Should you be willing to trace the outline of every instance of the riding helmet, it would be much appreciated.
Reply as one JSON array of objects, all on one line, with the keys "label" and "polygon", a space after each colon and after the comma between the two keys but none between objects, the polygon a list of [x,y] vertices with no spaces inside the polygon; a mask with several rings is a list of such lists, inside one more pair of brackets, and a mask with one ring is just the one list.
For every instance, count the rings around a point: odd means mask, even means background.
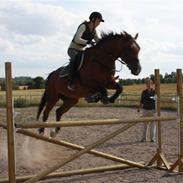
[{"label": "riding helmet", "polygon": [[89,17],[90,20],[94,19],[98,19],[96,18],[100,19],[101,22],[105,22],[104,21],[102,17],[101,13],[97,12],[92,12]]}]

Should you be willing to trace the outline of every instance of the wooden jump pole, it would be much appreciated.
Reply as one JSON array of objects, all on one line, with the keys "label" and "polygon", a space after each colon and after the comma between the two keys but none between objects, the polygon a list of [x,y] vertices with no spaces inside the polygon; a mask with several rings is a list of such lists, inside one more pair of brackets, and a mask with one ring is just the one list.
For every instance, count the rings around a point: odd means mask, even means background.
[{"label": "wooden jump pole", "polygon": [[9,183],[16,183],[16,178],[15,161],[15,156],[14,139],[14,129],[13,112],[13,105],[12,88],[12,79],[11,64],[10,62],[6,62],[5,65],[6,87],[6,113],[7,127],[7,131],[8,149],[8,169]]},{"label": "wooden jump pole", "polygon": [[[40,180],[45,177],[49,174],[55,171],[63,166],[68,163],[78,158],[84,154],[89,152],[92,149],[102,144],[112,138],[126,130],[131,127],[138,123],[135,122],[130,124],[129,124],[122,127],[118,129],[106,136],[87,146],[82,150],[76,153],[68,158],[67,158],[61,162],[57,163],[56,165],[45,170],[39,173],[39,174],[24,183],[33,183],[39,180]],[[143,166],[137,166],[135,167],[141,168],[145,167]]]},{"label": "wooden jump pole", "polygon": [[166,121],[175,120],[178,118],[175,116],[171,116],[167,117],[143,117],[136,119],[115,119],[97,120],[92,120],[74,121],[69,121],[55,122],[49,121],[51,122],[43,122],[25,123],[16,123],[16,128],[21,128],[25,129],[29,128],[40,128],[45,127],[43,128],[61,127],[66,127],[83,126],[101,125],[115,125],[133,123],[135,122],[140,123],[152,121],[159,121],[157,120]]},{"label": "wooden jump pole", "polygon": [[[163,161],[166,158],[160,158],[165,155],[162,154],[162,143],[161,126],[161,120],[158,120],[157,123],[157,143],[158,141],[157,146],[157,166],[160,167],[162,166],[162,163],[165,163],[165,166],[166,164],[168,169],[169,167],[168,163]],[[155,69],[154,74],[155,72],[155,90],[157,99],[156,104],[156,112],[158,117],[161,116],[160,98],[160,74],[159,69]]]},{"label": "wooden jump pole", "polygon": [[[27,130],[19,129],[18,128],[17,133],[18,133],[31,137],[47,142],[58,145],[62,146],[75,150],[81,150],[85,149],[85,147],[65,141],[61,140],[56,140],[58,139],[51,138],[37,134]],[[145,165],[143,165],[129,160],[127,160],[123,158],[119,157],[106,153],[95,150],[89,150],[88,153],[96,156],[111,160],[122,163],[133,166],[137,166],[141,167]]]},{"label": "wooden jump pole", "polygon": [[[161,116],[160,100],[160,78],[159,69],[155,69],[155,88],[157,99],[155,100],[157,100],[156,104],[157,102],[156,106],[157,104],[156,109],[157,115],[158,117]],[[162,153],[162,145],[161,130],[161,122],[159,119],[157,122],[157,131],[158,143],[158,147],[157,151],[158,153]],[[161,166],[161,164],[158,160],[157,165],[160,166]]]},{"label": "wooden jump pole", "polygon": [[179,98],[179,109],[180,125],[179,129],[180,131],[180,142],[179,147],[180,145],[179,160],[179,172],[183,172],[183,94],[182,79],[183,75],[182,74],[182,69],[177,69],[177,95]]},{"label": "wooden jump pole", "polygon": [[[89,169],[77,170],[66,172],[56,173],[49,175],[43,179],[55,178],[69,176],[73,175],[77,175],[91,173],[98,173],[106,171],[110,171],[120,169],[120,170],[128,168],[137,167],[135,166],[141,167],[145,166],[141,163],[139,163],[124,159],[113,155],[98,151],[94,150],[91,150],[87,153],[100,157],[118,162],[123,163],[125,164],[120,165],[115,165],[100,167],[93,168]],[[86,147],[75,144],[61,140],[59,140],[40,135],[30,131],[22,129],[17,129],[17,131],[16,132],[24,135],[48,142],[54,144],[62,146],[76,150],[82,150]],[[17,182],[21,182],[29,179],[33,177],[34,176],[25,176],[17,178],[16,179]],[[5,180],[0,179],[0,183],[6,183],[9,181],[5,179],[3,179]],[[3,129],[7,129],[6,125],[4,124],[2,124]]]},{"label": "wooden jump pole", "polygon": [[[156,108],[157,118],[160,118],[157,121],[157,126],[156,124],[157,130],[157,150],[155,155],[150,161],[147,165],[149,166],[153,164],[156,160],[157,162],[157,167],[159,168],[163,167],[162,166],[163,163],[167,169],[170,169],[170,165],[166,159],[162,151],[162,141],[161,128],[161,124],[162,120],[160,116],[161,116],[160,98],[160,74],[159,69],[155,69],[154,71],[155,79],[155,85],[156,101]],[[176,117],[174,120],[175,120],[178,118]]]},{"label": "wooden jump pole", "polygon": [[179,116],[178,115],[179,125],[179,153],[177,161],[172,165],[170,170],[173,171],[178,165],[178,170],[179,172],[183,172],[183,93],[182,89],[183,91],[182,84],[182,69],[177,69],[176,71],[177,87],[177,97],[178,107],[177,111]]},{"label": "wooden jump pole", "polygon": [[[33,138],[37,139],[53,144],[66,147],[75,150],[83,150],[85,147],[65,141],[61,140],[59,140],[45,136],[40,135],[36,133],[32,132],[28,130],[21,129],[17,129],[16,132]],[[127,160],[124,159],[116,156],[114,156],[110,154],[102,152],[95,150],[90,150],[88,153],[96,156],[104,158],[118,162],[125,163],[129,163],[133,164],[134,162]],[[2,127],[5,129],[7,129],[7,126],[4,124],[2,124]]]},{"label": "wooden jump pole", "polygon": [[[123,170],[128,168],[132,168],[134,166],[119,164],[115,165],[103,166],[99,167],[91,168],[76,170],[67,171],[63,172],[53,173],[43,178],[42,180],[57,178],[73,176],[74,175],[82,175],[96,173],[104,172],[108,171]],[[25,176],[17,177],[16,182],[18,183],[23,182],[27,180],[32,178],[34,176],[32,175],[28,175],[30,176]],[[0,183],[8,183],[10,182],[6,179],[0,179]]]}]

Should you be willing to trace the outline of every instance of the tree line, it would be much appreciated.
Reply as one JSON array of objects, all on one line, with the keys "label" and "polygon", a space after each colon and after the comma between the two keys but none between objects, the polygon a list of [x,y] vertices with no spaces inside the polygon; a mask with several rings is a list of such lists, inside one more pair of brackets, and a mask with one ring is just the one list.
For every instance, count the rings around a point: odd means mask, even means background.
[{"label": "tree line", "polygon": [[[170,74],[166,73],[165,74],[165,75],[160,74],[160,83],[176,83],[176,72],[171,72]],[[119,82],[123,85],[127,85],[140,84],[144,84],[147,78],[144,78],[140,79],[119,79]],[[151,74],[148,78],[150,78],[153,82],[155,79],[155,75]]]},{"label": "tree line", "polygon": [[[28,77],[17,77],[13,78],[13,89],[20,89],[20,86],[26,86],[26,89],[41,89],[45,88],[45,81],[46,81],[43,77],[39,76],[34,78]],[[166,73],[163,75],[160,74],[160,82],[163,83],[176,83],[176,72],[171,72],[170,74]],[[143,79],[138,78],[140,79],[119,79],[119,83],[121,83],[123,85],[143,84],[145,83],[146,78],[141,78]],[[5,90],[5,80],[4,78],[0,78],[0,82],[1,90]],[[154,81],[154,76],[153,74],[148,77]]]},{"label": "tree line", "polygon": [[[19,90],[21,86],[21,89],[41,89],[45,88],[45,79],[43,77],[39,76],[34,78],[28,77],[16,77],[12,79],[13,83],[13,89],[17,90],[18,88]],[[3,90],[3,92],[6,88],[5,80],[4,78],[0,78],[0,82],[1,90]]]}]

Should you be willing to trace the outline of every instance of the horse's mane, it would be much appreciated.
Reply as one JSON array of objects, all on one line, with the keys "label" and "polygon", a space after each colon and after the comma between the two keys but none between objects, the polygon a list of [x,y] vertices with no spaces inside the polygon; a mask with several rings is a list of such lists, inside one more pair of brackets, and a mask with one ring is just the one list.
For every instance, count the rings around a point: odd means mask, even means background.
[{"label": "horse's mane", "polygon": [[124,40],[128,41],[132,39],[133,39],[131,35],[124,31],[120,33],[116,33],[112,31],[111,31],[107,33],[103,32],[101,34],[101,38],[96,45],[98,45],[104,42],[114,38],[121,38],[121,36]]}]

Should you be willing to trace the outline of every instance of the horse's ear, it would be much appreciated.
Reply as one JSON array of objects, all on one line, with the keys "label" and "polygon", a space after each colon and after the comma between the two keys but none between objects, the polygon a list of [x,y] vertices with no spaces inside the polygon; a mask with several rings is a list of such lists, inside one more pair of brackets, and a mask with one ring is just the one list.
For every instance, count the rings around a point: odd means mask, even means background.
[{"label": "horse's ear", "polygon": [[137,39],[139,34],[137,32],[134,38],[136,40]]}]

